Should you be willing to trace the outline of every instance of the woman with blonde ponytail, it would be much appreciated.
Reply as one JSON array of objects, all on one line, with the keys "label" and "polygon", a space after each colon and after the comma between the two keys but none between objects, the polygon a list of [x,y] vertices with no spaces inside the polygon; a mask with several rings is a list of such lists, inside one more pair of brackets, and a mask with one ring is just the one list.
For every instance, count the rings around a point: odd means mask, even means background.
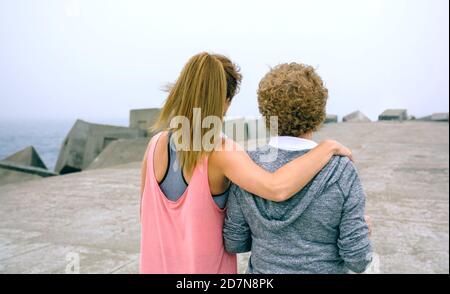
[{"label": "woman with blonde ponytail", "polygon": [[227,58],[221,55],[201,53],[192,57],[185,66],[175,84],[170,88],[168,97],[153,130],[162,130],[152,138],[145,154],[142,166],[141,189],[141,240],[140,273],[237,273],[236,255],[227,253],[224,249],[222,234],[225,207],[230,181],[250,192],[268,200],[277,201],[287,200],[306,185],[328,162],[333,155],[351,156],[350,151],[335,141],[327,140],[303,156],[292,161],[272,174],[258,166],[238,144],[221,136],[222,120],[239,86],[241,77],[235,65]]}]

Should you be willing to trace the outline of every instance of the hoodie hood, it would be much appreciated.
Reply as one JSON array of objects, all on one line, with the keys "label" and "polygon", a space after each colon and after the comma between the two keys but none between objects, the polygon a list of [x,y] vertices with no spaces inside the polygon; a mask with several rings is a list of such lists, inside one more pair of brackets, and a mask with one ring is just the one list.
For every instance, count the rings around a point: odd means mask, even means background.
[{"label": "hoodie hood", "polygon": [[[291,224],[297,220],[316,198],[320,197],[326,188],[335,183],[339,178],[349,160],[348,158],[335,156],[330,161],[315,177],[312,181],[307,184],[301,191],[297,192],[294,196],[287,200],[282,202],[277,202],[269,201],[257,196],[247,197],[245,201],[252,202],[248,204],[257,208],[255,213],[259,214],[262,224],[273,228],[280,229]],[[291,149],[287,150],[268,145],[253,152],[249,152],[250,157],[261,167],[271,172],[275,171],[287,163],[307,153],[309,149],[295,151]],[[264,158],[264,154],[276,154],[275,160],[268,162],[260,160]]]}]

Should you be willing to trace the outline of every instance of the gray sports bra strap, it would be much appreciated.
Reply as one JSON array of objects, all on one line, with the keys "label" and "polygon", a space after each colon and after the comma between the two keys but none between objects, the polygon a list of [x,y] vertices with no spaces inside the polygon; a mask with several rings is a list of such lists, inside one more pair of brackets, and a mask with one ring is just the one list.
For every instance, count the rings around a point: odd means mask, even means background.
[{"label": "gray sports bra strap", "polygon": [[[168,166],[165,174],[163,178],[159,184],[162,191],[167,198],[172,201],[177,201],[183,194],[188,186],[188,184],[185,179],[177,157],[177,154],[172,142],[172,134],[173,133],[169,132],[168,147],[167,145],[168,153]],[[224,208],[228,199],[229,189],[227,189],[224,193],[217,195],[212,195],[215,202],[220,208]]]},{"label": "gray sports bra strap", "polygon": [[167,198],[172,201],[175,201],[179,199],[187,188],[187,184],[184,179],[180,168],[178,162],[176,151],[172,148],[171,143],[172,134],[169,132],[169,143],[167,147],[168,153],[168,164],[165,175],[159,184],[161,189]]}]

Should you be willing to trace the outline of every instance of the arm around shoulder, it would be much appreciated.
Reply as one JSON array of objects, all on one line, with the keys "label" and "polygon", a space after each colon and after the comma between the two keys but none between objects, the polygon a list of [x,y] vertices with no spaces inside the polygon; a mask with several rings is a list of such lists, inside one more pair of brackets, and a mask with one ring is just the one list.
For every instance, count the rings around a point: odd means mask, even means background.
[{"label": "arm around shoulder", "polygon": [[227,178],[245,190],[268,200],[279,202],[287,200],[309,183],[314,177],[329,161],[333,155],[338,155],[351,156],[351,152],[346,148],[334,141],[324,141],[315,148],[306,154],[288,163],[273,173],[266,171],[253,162],[246,152],[233,141],[227,139],[222,150],[214,152],[212,156],[218,167],[220,167]]}]

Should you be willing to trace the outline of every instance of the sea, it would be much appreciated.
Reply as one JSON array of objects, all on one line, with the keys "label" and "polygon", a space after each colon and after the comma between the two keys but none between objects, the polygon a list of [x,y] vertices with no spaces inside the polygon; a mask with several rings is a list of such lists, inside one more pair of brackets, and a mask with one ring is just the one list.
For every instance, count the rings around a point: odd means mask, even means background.
[{"label": "sea", "polygon": [[[74,124],[76,120],[62,119],[40,119],[38,120],[0,120],[0,160],[1,160],[29,146],[33,146],[37,151],[49,170],[54,170],[62,142]],[[104,119],[96,121],[88,121],[90,122],[122,126],[128,126],[128,119]]]}]

